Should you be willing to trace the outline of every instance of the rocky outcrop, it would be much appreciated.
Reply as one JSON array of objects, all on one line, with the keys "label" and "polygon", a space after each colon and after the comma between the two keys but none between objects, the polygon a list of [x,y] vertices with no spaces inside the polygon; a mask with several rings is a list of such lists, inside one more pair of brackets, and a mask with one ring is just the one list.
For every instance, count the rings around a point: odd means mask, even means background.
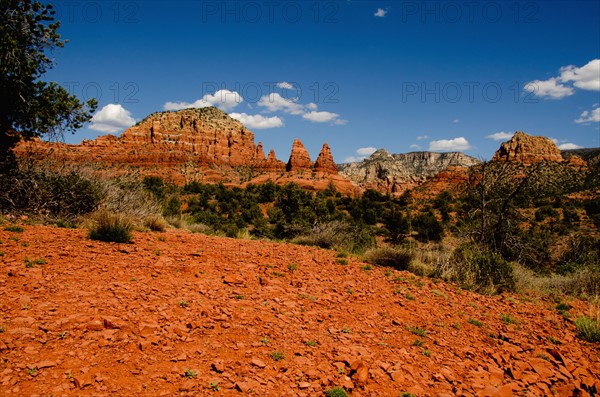
[{"label": "rocky outcrop", "polygon": [[400,194],[406,190],[420,185],[440,172],[445,170],[449,167],[462,167],[466,168],[479,163],[477,159],[459,152],[440,153],[430,152],[414,152],[403,154],[391,154],[383,148],[373,153],[369,158],[357,163],[343,164],[339,165],[340,175],[345,176],[358,185],[366,189],[374,189],[379,191]]},{"label": "rocky outcrop", "polygon": [[295,140],[288,164],[278,160],[272,148],[266,158],[262,143],[254,144],[254,134],[240,123],[219,109],[209,107],[200,109],[189,109],[173,112],[158,112],[150,115],[136,125],[129,128],[119,137],[108,135],[84,141],[79,145],[71,145],[34,140],[20,144],[16,150],[19,155],[42,159],[51,158],[62,162],[88,165],[97,164],[109,175],[120,175],[135,172],[143,176],[159,176],[168,181],[180,184],[192,181],[207,183],[221,182],[229,186],[242,186],[248,183],[272,180],[279,184],[298,181],[300,185],[308,189],[323,190],[331,183],[345,193],[354,194],[356,189],[349,180],[338,175],[328,145],[323,145],[318,166],[314,171],[309,153],[299,139]]},{"label": "rocky outcrop", "polygon": [[517,162],[529,165],[538,163],[542,161],[549,161],[560,162],[564,161],[560,151],[554,142],[547,137],[539,136],[531,136],[518,130],[509,141],[502,143],[500,147],[493,156],[492,161],[498,161]]},{"label": "rocky outcrop", "polygon": [[289,172],[303,170],[310,170],[312,165],[309,153],[305,147],[299,139],[295,139],[293,143],[292,149],[289,160],[286,167],[286,171]]},{"label": "rocky outcrop", "polygon": [[317,172],[321,172],[329,174],[338,174],[338,169],[334,161],[330,148],[325,142],[314,165],[314,170]]}]

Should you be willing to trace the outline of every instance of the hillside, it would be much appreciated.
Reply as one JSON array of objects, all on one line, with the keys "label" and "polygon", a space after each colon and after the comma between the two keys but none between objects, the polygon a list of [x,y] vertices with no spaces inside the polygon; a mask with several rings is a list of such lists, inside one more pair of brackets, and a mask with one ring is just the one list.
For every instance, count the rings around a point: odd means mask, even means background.
[{"label": "hillside", "polygon": [[173,230],[162,233],[136,233],[133,244],[109,244],[87,240],[84,231],[24,225],[24,233],[0,231],[0,294],[0,352],[0,396],[46,395],[85,396],[129,395],[133,396],[206,395],[217,389],[222,396],[322,396],[325,390],[337,386],[349,389],[352,396],[396,396],[405,391],[417,396],[452,395],[477,396],[589,396],[600,390],[600,351],[598,346],[576,338],[573,317],[593,313],[587,303],[570,299],[569,318],[558,313],[553,301],[532,296],[505,295],[488,297],[461,290],[455,286],[384,268],[370,268],[352,257],[346,267],[333,251],[262,241],[236,240]]}]

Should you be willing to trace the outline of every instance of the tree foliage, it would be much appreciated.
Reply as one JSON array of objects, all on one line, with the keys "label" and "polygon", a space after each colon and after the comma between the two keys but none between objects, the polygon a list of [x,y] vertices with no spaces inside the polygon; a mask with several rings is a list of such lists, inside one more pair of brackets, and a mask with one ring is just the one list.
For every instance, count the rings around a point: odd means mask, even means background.
[{"label": "tree foliage", "polygon": [[73,132],[89,120],[97,105],[97,101],[93,99],[83,103],[77,97],[70,95],[65,88],[54,82],[46,82],[41,79],[45,72],[55,65],[50,55],[53,50],[64,47],[65,42],[58,33],[60,23],[54,19],[55,12],[52,5],[30,0],[0,0],[0,90],[4,98],[3,104],[0,108],[0,168],[6,168],[13,164],[12,150],[19,140],[48,135],[53,138],[60,137],[66,131]]}]

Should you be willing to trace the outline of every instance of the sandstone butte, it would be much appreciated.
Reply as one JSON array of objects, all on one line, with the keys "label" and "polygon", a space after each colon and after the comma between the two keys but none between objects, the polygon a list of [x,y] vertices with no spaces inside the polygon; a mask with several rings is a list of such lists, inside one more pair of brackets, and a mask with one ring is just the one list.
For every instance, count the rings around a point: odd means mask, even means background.
[{"label": "sandstone butte", "polygon": [[356,195],[360,189],[338,173],[329,146],[325,143],[316,163],[312,163],[309,154],[299,139],[295,140],[287,165],[277,159],[273,149],[265,159],[262,143],[254,144],[254,134],[239,122],[217,108],[208,107],[200,109],[187,109],[174,112],[158,112],[150,115],[140,122],[124,131],[120,137],[108,135],[84,141],[79,145],[46,142],[37,140],[22,143],[17,148],[17,154],[39,159],[51,158],[55,161],[89,165],[94,164],[108,168],[107,173],[120,174],[136,171],[143,175],[161,176],[167,180],[180,184],[196,180],[208,183],[221,182],[229,186],[244,186],[250,183],[262,183],[270,179],[279,184],[295,182],[307,189],[322,190],[332,184],[343,194]]},{"label": "sandstone butte", "polygon": [[0,229],[0,343],[0,396],[16,396],[275,396],[321,397],[332,387],[345,387],[352,397],[398,397],[404,392],[420,397],[465,396],[540,396],[594,396],[600,391],[600,346],[577,339],[573,319],[581,315],[600,315],[588,302],[568,299],[570,318],[557,313],[553,299],[534,294],[485,296],[402,271],[377,267],[365,272],[363,263],[354,256],[342,267],[333,251],[276,242],[231,239],[171,229],[163,233],[135,232],[133,244],[111,244],[88,240],[85,231],[23,224],[22,234]]}]

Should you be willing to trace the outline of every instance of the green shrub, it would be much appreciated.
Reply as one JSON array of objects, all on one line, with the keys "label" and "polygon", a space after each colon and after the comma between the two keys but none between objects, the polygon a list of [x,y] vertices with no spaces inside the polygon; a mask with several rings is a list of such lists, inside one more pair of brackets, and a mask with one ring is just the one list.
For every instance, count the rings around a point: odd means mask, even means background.
[{"label": "green shrub", "polygon": [[465,288],[474,290],[481,293],[492,294],[515,290],[515,280],[511,263],[502,258],[499,254],[474,244],[462,244],[454,250],[450,259],[450,264],[453,268],[453,278],[460,283]]},{"label": "green shrub", "polygon": [[375,240],[368,226],[364,225],[353,225],[349,223],[340,221],[333,221],[328,223],[315,226],[310,230],[295,237],[291,242],[304,245],[312,245],[324,248],[340,250],[357,253],[374,246]]},{"label": "green shrub", "polygon": [[383,248],[371,249],[364,254],[363,259],[367,262],[375,265],[392,267],[398,270],[408,270],[413,258],[412,254],[408,251],[403,249],[386,247],[388,248]]},{"label": "green shrub", "polygon": [[586,316],[580,316],[575,321],[575,325],[577,330],[576,335],[580,338],[589,342],[600,342],[600,331],[598,321],[595,320]]},{"label": "green shrub", "polygon": [[118,213],[113,213],[106,211],[99,211],[94,217],[94,222],[89,231],[89,238],[95,240],[107,242],[128,243],[131,241],[132,237],[133,224],[128,216]]},{"label": "green shrub", "polygon": [[8,227],[4,227],[4,231],[14,232],[15,233],[22,233],[24,232],[24,228],[19,226],[6,226]]},{"label": "green shrub", "polygon": [[349,397],[347,393],[344,388],[338,387],[334,387],[325,391],[326,397]]}]

